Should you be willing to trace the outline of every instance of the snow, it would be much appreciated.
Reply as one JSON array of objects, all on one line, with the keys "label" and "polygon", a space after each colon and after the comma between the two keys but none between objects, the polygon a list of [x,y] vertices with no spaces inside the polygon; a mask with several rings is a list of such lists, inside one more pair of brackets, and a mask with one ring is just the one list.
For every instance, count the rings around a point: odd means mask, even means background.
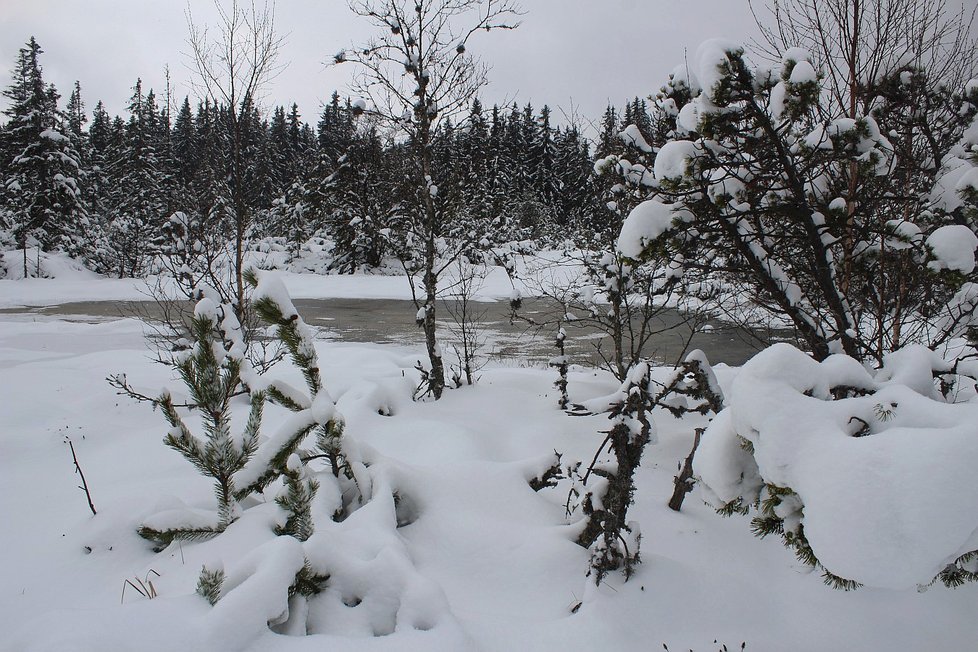
[{"label": "snow", "polygon": [[824,125],[819,124],[807,135],[804,137],[803,142],[809,147],[814,149],[831,150],[834,148],[833,142],[828,136]]},{"label": "snow", "polygon": [[[22,279],[22,251],[5,252],[3,262],[8,274],[0,280],[0,308],[35,307],[82,301],[148,301],[158,279],[122,279],[101,277],[62,254],[41,253],[41,267],[43,278]],[[292,298],[346,299],[351,298],[408,300],[412,298],[409,284],[403,276],[387,275],[333,275],[323,276],[280,271],[275,273]],[[511,281],[502,267],[492,267],[473,298],[478,301],[508,300],[513,288]],[[450,288],[455,283],[454,270],[451,268],[439,277],[439,288]],[[182,297],[171,282],[162,282],[163,291],[174,297]],[[35,267],[36,250],[28,250],[28,267],[32,275]],[[533,296],[533,290],[520,286],[525,296]],[[255,264],[260,262],[252,253],[252,259]]]},{"label": "snow", "polygon": [[801,60],[796,63],[792,69],[789,80],[793,84],[804,84],[818,82],[818,77],[816,71],[810,62],[806,60]]},{"label": "snow", "polygon": [[[707,475],[710,446],[727,445],[731,456],[747,456],[735,439],[712,436],[756,415],[765,436],[787,423],[779,456],[805,458],[797,469],[806,527],[825,559],[837,565],[878,554],[859,563],[863,578],[892,588],[865,587],[851,594],[834,591],[804,569],[778,541],[755,539],[745,517],[720,518],[693,493],[678,514],[665,507],[678,463],[689,453],[693,428],[706,424],[700,417],[680,421],[655,413],[658,443],[647,450],[637,477],[636,503],[628,517],[643,526],[642,564],[627,584],[614,574],[597,589],[584,578],[588,553],[573,542],[574,525],[565,518],[566,485],[534,493],[527,484],[560,450],[564,461],[590,460],[609,425],[605,415],[569,417],[557,409],[553,370],[494,366],[482,370],[478,385],[450,391],[438,402],[412,402],[419,347],[314,341],[325,381],[366,464],[358,481],[372,489],[372,499],[340,523],[327,518],[342,498],[324,482],[312,510],[324,518],[306,543],[272,534],[282,514],[271,498],[254,497],[226,532],[208,541],[178,543],[157,554],[134,531],[155,513],[213,514],[212,484],[160,441],[168,428],[158,411],[117,396],[103,377],[124,370],[139,388],[180,387],[170,370],[146,356],[142,323],[129,319],[87,323],[11,313],[0,316],[0,395],[5,396],[0,437],[0,548],[1,650],[187,650],[244,649],[280,652],[320,649],[373,650],[659,649],[715,650],[713,641],[757,651],[844,649],[970,649],[978,636],[973,610],[978,585],[918,593],[912,583],[926,574],[922,560],[954,554],[974,532],[974,424],[974,405],[938,405],[914,382],[942,361],[916,349],[875,376],[840,355],[819,366],[780,347],[740,369],[717,366],[716,377],[732,407],[715,419],[696,458],[697,473]],[[581,404],[614,394],[620,385],[604,372],[572,367],[569,380],[570,401]],[[304,559],[332,575],[322,594],[309,601],[287,599],[287,582]],[[851,411],[871,421],[876,402],[898,402],[895,416],[871,436],[855,439],[840,433]],[[201,567],[226,569],[223,597],[214,608],[194,592]],[[31,287],[52,286],[51,296],[70,290],[68,278],[3,282],[4,302],[28,297]],[[91,517],[74,473],[64,436],[71,436],[99,513]],[[286,287],[333,293],[341,278],[283,275]],[[877,395],[844,401],[823,401],[832,382],[877,389]],[[75,280],[75,301],[107,295],[105,279]],[[128,588],[120,605],[123,582],[151,579],[160,596],[150,601]],[[264,425],[272,433],[283,429],[293,414],[269,404]],[[833,489],[845,466],[860,463],[870,470]],[[751,482],[748,460],[742,459],[726,482]],[[786,400],[777,423],[758,419],[781,396]],[[383,289],[362,277],[343,291]],[[236,399],[232,422],[242,424],[248,403]],[[716,455],[714,476],[735,468]],[[849,531],[821,527],[835,518]],[[283,382],[295,382],[299,374],[282,370]]]},{"label": "snow", "polygon": [[770,110],[773,117],[778,121],[782,118],[785,108],[787,96],[787,87],[783,82],[779,82],[770,90]]},{"label": "snow", "polygon": [[698,147],[695,142],[686,140],[672,140],[663,145],[655,160],[654,167],[655,177],[659,179],[680,178],[686,175],[689,164],[698,154]]},{"label": "snow", "polygon": [[697,50],[694,60],[698,62],[697,71],[697,77],[703,88],[705,99],[712,103],[716,98],[714,94],[718,86],[727,73],[726,69],[730,60],[729,53],[743,52],[743,47],[735,42],[723,39],[710,39],[702,43]]},{"label": "snow", "polygon": [[793,62],[798,63],[811,61],[811,56],[809,52],[803,48],[795,47],[790,47],[782,55],[782,65],[787,66],[789,62]]},{"label": "snow", "polygon": [[194,312],[194,317],[197,319],[207,319],[216,325],[219,320],[218,307],[212,298],[203,298],[195,305]]},{"label": "snow", "polygon": [[687,219],[691,216],[687,210],[675,205],[665,204],[655,198],[644,202],[635,207],[626,219],[622,227],[617,243],[618,251],[630,258],[640,258],[646,247],[670,229],[674,221]]},{"label": "snow", "polygon": [[888,220],[885,225],[888,233],[893,235],[885,239],[885,243],[888,248],[899,250],[908,249],[919,243],[923,237],[920,228],[915,224],[907,220]]},{"label": "snow", "polygon": [[254,301],[267,300],[279,307],[282,317],[287,320],[297,317],[298,313],[293,303],[289,292],[279,274],[267,272],[258,272],[258,283],[252,295]]},{"label": "snow", "polygon": [[954,211],[965,203],[961,195],[961,190],[971,187],[974,181],[978,181],[972,174],[973,169],[969,163],[957,156],[949,156],[945,162],[930,194],[929,199],[934,207],[948,211]]},{"label": "snow", "polygon": [[304,564],[303,546],[293,537],[282,536],[273,538],[230,567],[226,574],[221,598],[206,617],[206,628],[210,644],[228,649],[243,649],[267,630],[266,624],[283,621],[289,612],[288,589],[298,571]]},{"label": "snow", "polygon": [[934,271],[947,270],[958,271],[964,274],[969,274],[975,270],[975,251],[978,246],[978,238],[969,227],[961,225],[948,225],[937,229],[927,237],[926,243],[934,258],[927,266]]},{"label": "snow", "polygon": [[679,111],[677,119],[677,123],[679,127],[688,132],[696,132],[699,122],[699,116],[698,103],[694,102],[689,102],[682,107]]},{"label": "snow", "polygon": [[971,191],[978,190],[978,168],[969,168],[958,180],[953,188],[959,193],[962,191],[969,190]]},{"label": "snow", "polygon": [[61,133],[55,130],[50,129],[46,129],[39,134],[39,137],[58,143],[68,142],[69,139]]},{"label": "snow", "polygon": [[646,140],[637,126],[633,124],[626,127],[619,135],[622,141],[627,145],[638,148],[641,152],[651,153],[653,150]]}]

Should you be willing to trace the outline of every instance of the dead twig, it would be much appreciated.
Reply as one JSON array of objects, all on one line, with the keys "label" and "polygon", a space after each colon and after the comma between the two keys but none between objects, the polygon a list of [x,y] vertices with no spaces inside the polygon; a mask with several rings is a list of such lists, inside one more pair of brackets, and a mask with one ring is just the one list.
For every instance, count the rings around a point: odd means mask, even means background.
[{"label": "dead twig", "polygon": [[76,472],[80,476],[82,484],[78,487],[85,492],[89,507],[93,515],[96,515],[96,509],[93,503],[89,488],[86,480],[77,458],[73,443],[70,438],[66,437],[66,440],[70,448]]},{"label": "dead twig", "polygon": [[124,599],[126,587],[130,586],[141,595],[148,599],[152,599],[157,598],[158,594],[153,583],[149,578],[150,573],[160,577],[159,573],[153,569],[150,569],[144,578],[135,577],[135,583],[127,578],[124,582],[120,603],[124,603]]}]

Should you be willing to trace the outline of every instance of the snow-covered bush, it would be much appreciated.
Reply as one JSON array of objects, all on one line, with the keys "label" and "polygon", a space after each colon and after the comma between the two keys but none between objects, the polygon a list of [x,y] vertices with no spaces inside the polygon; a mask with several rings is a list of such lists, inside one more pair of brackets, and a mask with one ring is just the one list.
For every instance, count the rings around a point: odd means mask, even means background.
[{"label": "snow-covered bush", "polygon": [[[213,606],[203,625],[221,646],[242,647],[270,627],[276,632],[297,635],[338,630],[353,631],[361,619],[365,635],[386,635],[397,629],[426,629],[453,622],[443,594],[417,572],[396,529],[416,518],[411,480],[400,468],[363,451],[344,434],[344,421],[321,377],[312,331],[300,318],[282,282],[271,272],[248,272],[248,280],[254,287],[255,310],[273,327],[306,383],[305,391],[255,371],[243,358],[244,342],[231,308],[203,298],[197,305],[194,322],[195,344],[177,366],[189,392],[189,405],[177,406],[168,392],[157,401],[172,427],[165,442],[188,458],[203,473],[215,479],[218,512],[186,507],[167,510],[145,518],[139,533],[163,548],[177,540],[202,541],[212,547],[198,578],[196,592]],[[250,396],[250,413],[242,435],[231,435],[232,398],[240,393]],[[270,438],[261,433],[265,399],[290,411]],[[206,435],[195,436],[185,422],[187,408],[200,413]],[[342,613],[353,620],[340,627],[333,621]],[[361,601],[369,605],[348,616]]]},{"label": "snow-covered bush", "polygon": [[[620,253],[640,259],[667,251],[690,282],[713,281],[747,292],[762,310],[785,317],[810,355],[783,343],[764,351],[749,362],[734,380],[724,409],[705,432],[693,467],[713,505],[724,511],[756,509],[753,527],[758,535],[780,534],[802,560],[820,570],[828,583],[847,589],[862,584],[893,588],[928,584],[938,578],[950,586],[976,578],[976,521],[961,517],[978,506],[978,486],[967,470],[976,458],[973,404],[952,404],[974,394],[974,381],[966,374],[975,352],[961,341],[975,321],[976,293],[972,282],[978,239],[959,207],[967,200],[968,137],[946,173],[919,161],[919,144],[940,130],[928,156],[939,161],[974,112],[949,110],[953,97],[944,90],[927,91],[928,111],[920,111],[911,89],[928,71],[908,69],[880,81],[879,96],[860,114],[833,113],[830,95],[811,56],[799,49],[788,50],[773,69],[751,66],[738,45],[712,40],[700,46],[692,66],[696,79],[685,104],[675,101],[668,86],[659,97],[659,109],[675,116],[676,127],[656,153],[648,199],[630,212],[617,242]],[[938,125],[927,124],[926,117],[939,114],[947,118]]]},{"label": "snow-covered bush", "polygon": [[153,271],[164,274],[174,280],[181,294],[188,299],[197,299],[205,288],[222,302],[229,302],[233,298],[230,243],[225,239],[221,227],[227,222],[226,210],[220,201],[206,217],[194,212],[179,211],[172,213],[155,238],[158,252],[154,260]]},{"label": "snow-covered bush", "polygon": [[938,578],[949,586],[978,579],[978,478],[972,469],[978,456],[978,410],[972,377],[960,375],[961,367],[923,346],[911,346],[887,355],[881,368],[873,373],[853,358],[838,353],[819,362],[788,344],[778,344],[756,355],[735,377],[726,395],[726,408],[714,418],[704,435],[694,466],[706,498],[724,512],[754,510],[753,529],[759,535],[779,534],[800,559],[820,571],[828,584],[848,589],[862,584],[893,589],[928,585]]},{"label": "snow-covered bush", "polygon": [[[945,211],[932,210],[928,183],[933,184],[935,169],[920,165],[913,147],[905,146],[904,132],[912,133],[911,144],[920,142],[929,128],[897,89],[881,97],[865,115],[834,115],[827,104],[829,95],[809,54],[799,49],[788,50],[774,68],[751,66],[738,44],[712,40],[703,44],[692,61],[689,92],[675,93],[674,85],[664,88],[658,103],[659,111],[675,117],[675,127],[655,154],[646,200],[629,213],[618,240],[618,251],[632,259],[666,255],[688,284],[718,283],[750,296],[760,309],[783,317],[795,330],[800,341],[820,360],[835,352],[880,361],[885,353],[912,342],[938,344],[955,334],[934,320],[974,268],[974,238]],[[965,125],[952,111],[952,118],[941,124],[941,146]],[[927,101],[951,102],[946,93]]]},{"label": "snow-covered bush", "polygon": [[[702,351],[692,351],[681,366],[672,369],[655,370],[647,361],[632,366],[626,379],[615,394],[597,398],[574,408],[578,411],[606,412],[613,423],[591,464],[582,474],[577,468],[570,475],[578,477],[568,502],[583,515],[576,543],[591,550],[589,574],[598,585],[609,572],[622,568],[627,580],[639,560],[640,529],[637,522],[629,521],[627,515],[635,490],[635,472],[639,467],[646,445],[658,441],[651,410],[661,407],[678,417],[689,412],[705,413],[720,410],[722,394],[708,361]],[[592,474],[597,479],[588,484]]]}]

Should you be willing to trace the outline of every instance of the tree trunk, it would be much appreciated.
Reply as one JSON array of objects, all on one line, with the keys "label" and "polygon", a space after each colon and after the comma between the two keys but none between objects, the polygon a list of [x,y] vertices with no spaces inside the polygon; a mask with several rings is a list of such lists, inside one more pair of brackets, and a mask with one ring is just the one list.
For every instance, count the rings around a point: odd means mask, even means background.
[{"label": "tree trunk", "polygon": [[435,272],[435,240],[433,231],[428,231],[426,244],[424,281],[425,295],[425,316],[423,324],[425,335],[426,349],[429,357],[430,371],[428,382],[428,388],[433,397],[437,400],[441,397],[445,385],[442,353],[436,335],[437,274]]},{"label": "tree trunk", "polygon": [[[423,213],[423,224],[425,244],[424,263],[425,315],[423,326],[425,333],[426,347],[430,364],[430,372],[428,380],[428,390],[436,400],[440,399],[445,386],[444,367],[441,350],[436,337],[437,263],[436,241],[438,233],[438,217],[430,187],[432,176],[431,154],[430,150],[431,132],[430,120],[426,109],[422,113],[419,129],[417,146],[419,150],[422,176],[421,196]],[[425,96],[425,83],[423,79],[419,85],[422,99]]]},{"label": "tree trunk", "polygon": [[669,508],[675,511],[680,511],[686,495],[692,490],[693,484],[693,476],[692,465],[695,453],[700,443],[704,428],[696,428],[693,446],[689,454],[684,461],[680,474],[674,478],[674,491],[668,503]]},{"label": "tree trunk", "polygon": [[[245,324],[244,312],[243,251],[244,240],[247,223],[247,207],[244,200],[243,192],[243,170],[240,116],[236,118],[235,107],[231,107],[232,125],[232,140],[233,144],[232,163],[233,202],[235,210],[235,309],[236,317],[241,324]],[[247,107],[247,102],[243,102],[243,107]]]}]

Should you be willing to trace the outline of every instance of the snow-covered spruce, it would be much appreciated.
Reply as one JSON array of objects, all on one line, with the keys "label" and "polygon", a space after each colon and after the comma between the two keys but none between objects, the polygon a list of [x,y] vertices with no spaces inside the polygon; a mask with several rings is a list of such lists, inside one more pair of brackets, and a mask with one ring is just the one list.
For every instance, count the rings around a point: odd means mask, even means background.
[{"label": "snow-covered spruce", "polygon": [[40,255],[35,269],[28,268],[28,249],[36,247],[39,251],[61,250],[78,257],[89,247],[92,238],[91,223],[82,193],[81,182],[84,175],[77,146],[63,121],[64,114],[57,107],[58,95],[53,86],[44,81],[39,56],[43,51],[32,36],[27,44],[19,50],[17,62],[11,76],[12,84],[2,92],[9,104],[4,113],[11,119],[5,124],[3,144],[0,148],[0,192],[3,209],[0,213],[0,232],[8,232],[23,252],[21,271],[24,277],[40,274]]},{"label": "snow-covered spruce", "polygon": [[[881,368],[874,373],[849,356],[835,355],[820,362],[787,344],[778,344],[758,354],[736,375],[727,394],[726,407],[708,426],[694,464],[704,494],[720,511],[756,511],[751,527],[760,536],[778,533],[801,560],[819,570],[828,584],[848,590],[861,584],[892,589],[929,585],[937,578],[950,587],[978,579],[978,483],[972,467],[978,453],[978,407],[973,400],[975,379],[955,375],[953,364],[925,347],[913,346],[887,355]],[[969,402],[953,403],[955,395]]]}]

